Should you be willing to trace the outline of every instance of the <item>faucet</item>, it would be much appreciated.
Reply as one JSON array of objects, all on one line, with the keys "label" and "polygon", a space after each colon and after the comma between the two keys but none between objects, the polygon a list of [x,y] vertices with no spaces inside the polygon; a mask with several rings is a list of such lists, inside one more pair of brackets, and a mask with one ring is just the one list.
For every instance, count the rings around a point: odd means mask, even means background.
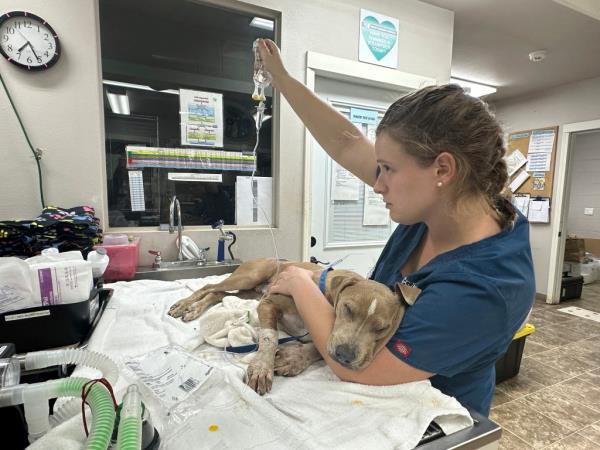
[{"label": "faucet", "polygon": [[170,206],[169,221],[169,233],[174,233],[175,229],[175,220],[174,215],[175,209],[177,212],[177,242],[179,250],[178,253],[178,260],[181,261],[183,260],[182,232],[183,228],[181,217],[181,210],[180,203],[176,196],[174,195],[171,200]]},{"label": "faucet", "polygon": [[225,258],[224,253],[225,241],[233,241],[229,244],[228,249],[229,254],[232,260],[234,260],[234,256],[230,248],[235,244],[236,240],[236,236],[232,231],[223,231],[224,220],[221,219],[212,225],[212,229],[219,229],[220,235],[218,242],[218,249],[217,262],[223,262]]}]

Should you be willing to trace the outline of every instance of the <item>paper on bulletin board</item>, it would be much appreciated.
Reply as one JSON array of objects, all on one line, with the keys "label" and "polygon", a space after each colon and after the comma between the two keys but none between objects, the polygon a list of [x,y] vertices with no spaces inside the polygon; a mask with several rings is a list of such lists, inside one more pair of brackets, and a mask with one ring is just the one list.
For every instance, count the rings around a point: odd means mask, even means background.
[{"label": "paper on bulletin board", "polygon": [[512,198],[512,203],[526,218],[528,215],[530,200],[530,196],[529,194],[526,194],[522,195],[514,195]]},{"label": "paper on bulletin board", "polygon": [[385,203],[381,194],[375,193],[372,187],[365,184],[364,187],[364,197],[363,220],[363,226],[388,225],[390,220],[388,212],[385,206]]},{"label": "paper on bulletin board", "polygon": [[537,171],[546,172],[550,171],[551,159],[552,153],[547,153],[540,152],[536,153],[528,153],[528,161],[526,169],[528,171]]},{"label": "paper on bulletin board", "polygon": [[546,186],[546,176],[545,172],[536,172],[532,173],[532,190],[535,191],[544,191]]},{"label": "paper on bulletin board", "polygon": [[334,161],[331,161],[331,199],[336,200],[357,201],[359,198],[360,180],[350,172],[338,164]]},{"label": "paper on bulletin board", "polygon": [[550,223],[550,198],[531,198],[529,208],[528,220],[532,223]]},{"label": "paper on bulletin board", "polygon": [[398,39],[399,21],[398,19],[363,9],[360,10],[359,56],[359,61],[379,65],[396,69],[398,65]]},{"label": "paper on bulletin board", "polygon": [[236,225],[272,225],[272,177],[261,177],[239,176],[236,179]]},{"label": "paper on bulletin board", "polygon": [[508,155],[504,158],[506,162],[508,171],[509,177],[511,176],[527,162],[527,158],[517,149],[512,152],[512,153]]},{"label": "paper on bulletin board", "polygon": [[535,153],[551,153],[553,150],[555,134],[554,130],[534,130],[531,135],[529,143],[528,154]]},{"label": "paper on bulletin board", "polygon": [[552,153],[554,146],[555,134],[554,130],[534,130],[531,135],[528,150],[528,158],[527,171],[541,171],[546,172],[550,171]]},{"label": "paper on bulletin board", "polygon": [[223,147],[223,103],[222,94],[192,90],[180,89],[181,140],[181,145],[193,145],[217,147]]},{"label": "paper on bulletin board", "polygon": [[513,193],[528,179],[530,175],[525,171],[521,170],[515,178],[510,184],[510,188]]}]

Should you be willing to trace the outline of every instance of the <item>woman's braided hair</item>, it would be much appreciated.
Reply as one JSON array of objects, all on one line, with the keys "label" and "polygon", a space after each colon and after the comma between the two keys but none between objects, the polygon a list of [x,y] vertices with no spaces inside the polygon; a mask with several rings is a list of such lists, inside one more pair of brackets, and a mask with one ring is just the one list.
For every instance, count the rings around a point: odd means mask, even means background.
[{"label": "woman's braided hair", "polygon": [[447,152],[453,155],[457,164],[457,176],[455,186],[456,199],[473,197],[482,194],[491,208],[498,213],[502,227],[512,225],[516,216],[506,188],[508,180],[507,166],[504,159],[505,147],[502,128],[485,102],[469,95],[459,86],[454,84],[440,86],[426,87],[402,97],[392,104],[385,114],[377,129],[377,134],[384,132],[404,146],[406,151],[424,167],[430,166],[441,152]]}]

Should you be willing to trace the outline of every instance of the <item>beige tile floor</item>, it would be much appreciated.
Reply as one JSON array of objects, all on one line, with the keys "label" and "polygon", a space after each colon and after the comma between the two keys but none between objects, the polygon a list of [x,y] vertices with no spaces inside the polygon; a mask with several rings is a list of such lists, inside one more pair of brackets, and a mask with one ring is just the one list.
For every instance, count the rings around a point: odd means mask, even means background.
[{"label": "beige tile floor", "polygon": [[503,436],[500,442],[500,449],[516,449],[585,450],[600,449],[600,323],[556,311],[568,305],[600,312],[600,281],[585,286],[580,300],[563,301],[560,305],[549,305],[540,301],[535,304],[530,321],[536,328],[536,332],[526,338],[523,357],[518,375],[499,384],[496,389],[490,418],[503,427]]}]

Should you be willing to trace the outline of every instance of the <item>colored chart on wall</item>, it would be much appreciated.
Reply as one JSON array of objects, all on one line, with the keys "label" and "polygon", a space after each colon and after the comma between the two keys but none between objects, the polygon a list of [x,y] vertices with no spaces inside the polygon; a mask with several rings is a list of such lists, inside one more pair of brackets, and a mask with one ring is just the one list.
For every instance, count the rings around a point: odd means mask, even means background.
[{"label": "colored chart on wall", "polygon": [[205,149],[163,148],[126,145],[127,163],[127,169],[148,168],[158,168],[210,170],[229,171],[253,171],[256,167],[256,156],[250,155],[239,152],[233,152]]}]

